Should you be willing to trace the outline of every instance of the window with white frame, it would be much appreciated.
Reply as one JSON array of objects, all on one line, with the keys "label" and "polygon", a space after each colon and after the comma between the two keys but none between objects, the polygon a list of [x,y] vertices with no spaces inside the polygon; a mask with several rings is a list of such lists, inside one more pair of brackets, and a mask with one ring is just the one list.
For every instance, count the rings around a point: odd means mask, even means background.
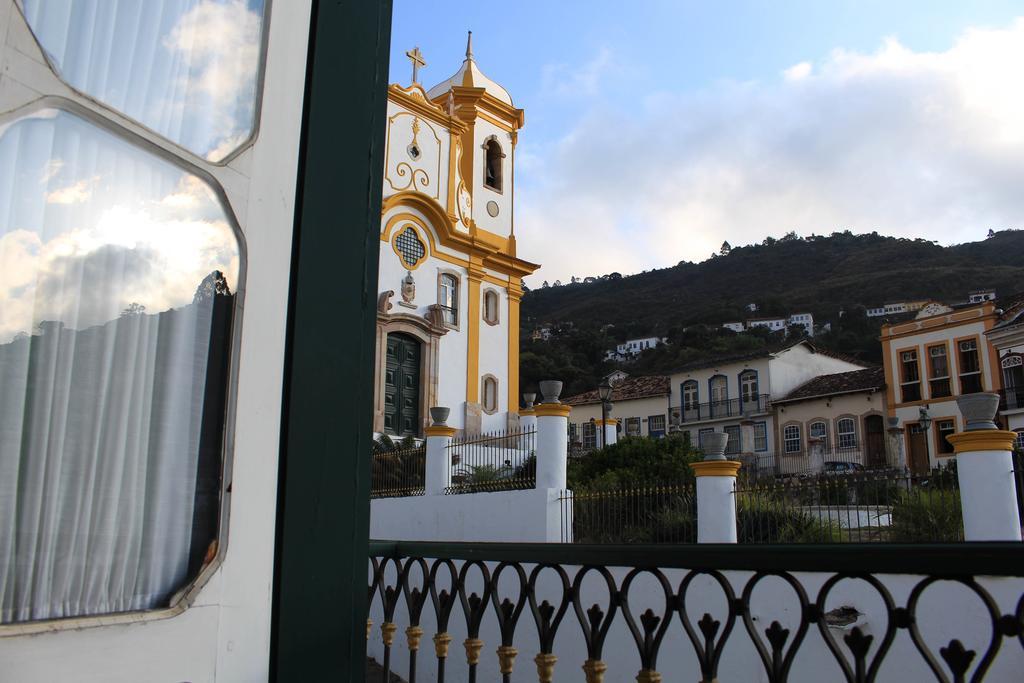
[{"label": "window with white frame", "polygon": [[766,422],[758,422],[754,424],[754,450],[757,452],[766,452],[768,449],[768,445],[767,426]]},{"label": "window with white frame", "polygon": [[856,421],[852,418],[844,417],[837,420],[837,437],[838,447],[842,449],[852,449],[857,447]]},{"label": "window with white frame", "polygon": [[828,433],[827,424],[823,421],[819,420],[811,423],[808,428],[808,433],[809,437],[815,438],[819,439],[823,447],[827,449],[828,445]]},{"label": "window with white frame", "polygon": [[725,454],[736,454],[740,453],[741,447],[741,428],[737,425],[725,426],[724,431],[729,437],[726,445]]},{"label": "window with white frame", "polygon": [[758,397],[758,375],[756,371],[752,370],[746,370],[740,376],[740,384],[742,400],[745,403],[757,401]]},{"label": "window with white frame", "polygon": [[959,370],[960,390],[961,394],[977,393],[983,391],[981,376],[981,369],[976,339],[971,339],[958,342],[959,354]]},{"label": "window with white frame", "polygon": [[459,294],[459,280],[457,276],[450,273],[444,272],[439,275],[438,284],[438,302],[442,311],[442,316],[445,324],[450,327],[457,327],[459,322],[458,308]]},{"label": "window with white frame", "polygon": [[1016,433],[1015,442],[1015,448],[1018,450],[1024,451],[1024,429],[1017,429],[1013,431]]},{"label": "window with white frame", "polygon": [[912,349],[900,352],[900,364],[901,396],[903,402],[909,402],[921,400],[920,376],[917,351]]},{"label": "window with white frame", "polygon": [[793,454],[801,452],[801,437],[799,425],[786,425],[783,430],[784,452],[787,454]]},{"label": "window with white frame", "polygon": [[938,398],[949,397],[951,393],[949,369],[946,344],[928,347],[929,371],[929,389],[931,398]]},{"label": "window with white frame", "polygon": [[[223,40],[208,44],[199,35],[210,29],[201,5],[174,2],[156,11],[129,3],[50,3],[26,0],[8,13],[12,22],[28,21],[49,66],[26,59],[5,63],[5,84],[30,83],[37,101],[5,114],[0,133],[0,164],[7,172],[1,185],[0,268],[0,561],[0,624],[164,608],[200,571],[218,540],[234,314],[245,269],[236,216],[245,214],[246,183],[241,173],[230,197],[217,185],[215,163],[232,158],[255,140],[264,22],[262,1],[224,4],[217,17]],[[233,66],[207,88],[212,66],[226,61]],[[60,80],[88,96],[66,105],[67,89]],[[142,134],[123,125],[126,116],[147,127]]]},{"label": "window with white frame", "polygon": [[582,443],[584,448],[592,449],[596,448],[597,442],[597,432],[595,423],[590,421],[582,423]]},{"label": "window with white frame", "polygon": [[627,417],[625,420],[625,434],[628,436],[641,436],[641,419],[638,417]]},{"label": "window with white frame", "polygon": [[682,403],[684,411],[696,410],[699,403],[699,387],[698,382],[692,380],[682,383]]},{"label": "window with white frame", "polygon": [[648,417],[648,435],[654,437],[662,436],[665,434],[666,424],[666,417],[663,415],[653,415]]},{"label": "window with white frame", "polygon": [[939,454],[952,454],[954,451],[954,446],[946,438],[952,435],[956,432],[955,421],[952,419],[943,419],[941,420],[936,420],[937,439],[938,441],[937,449]]}]

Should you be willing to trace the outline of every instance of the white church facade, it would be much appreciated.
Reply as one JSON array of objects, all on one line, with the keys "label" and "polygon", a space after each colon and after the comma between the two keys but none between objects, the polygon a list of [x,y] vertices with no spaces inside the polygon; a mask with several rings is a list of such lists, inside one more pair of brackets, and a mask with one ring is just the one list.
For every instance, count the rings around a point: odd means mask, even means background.
[{"label": "white church facade", "polygon": [[505,89],[482,74],[473,57],[469,41],[464,62],[453,76],[427,91],[418,82],[418,68],[425,65],[418,49],[406,54],[413,62],[413,82],[408,88],[395,84],[389,86],[380,245],[375,362],[374,431],[397,436],[422,436],[432,405],[451,408],[448,425],[469,434],[508,428],[518,423],[519,319],[522,279],[540,266],[517,257],[513,218],[515,144],[525,118]]}]

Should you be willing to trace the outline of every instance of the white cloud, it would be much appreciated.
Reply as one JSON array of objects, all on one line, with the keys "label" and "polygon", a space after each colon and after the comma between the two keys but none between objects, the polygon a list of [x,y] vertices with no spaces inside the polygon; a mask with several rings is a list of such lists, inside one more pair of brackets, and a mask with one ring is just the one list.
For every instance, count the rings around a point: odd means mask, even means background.
[{"label": "white cloud", "polygon": [[824,233],[843,229],[936,239],[945,244],[981,238],[991,227],[1024,227],[1024,193],[1019,190],[1024,172],[1024,89],[1020,89],[1020,64],[1024,63],[1024,18],[1004,28],[967,30],[948,51],[916,52],[889,38],[872,54],[836,50],[823,63],[799,63],[774,82],[719,84],[701,93],[655,92],[626,112],[595,109],[555,144],[545,148],[522,146],[531,166],[531,179],[522,181],[516,217],[521,255],[545,264],[530,283],[615,271],[624,273],[705,258],[725,240],[735,245],[761,241],[765,235]]},{"label": "white cloud", "polygon": [[783,71],[784,78],[787,80],[794,81],[803,79],[807,77],[811,74],[813,68],[811,63],[805,61],[796,64],[788,68]]},{"label": "white cloud", "polygon": [[[46,194],[46,202],[50,204],[61,204],[65,205],[82,203],[88,201],[92,195],[92,188],[95,183],[95,179],[89,180],[80,180],[72,184],[52,191]],[[44,173],[44,175],[50,172],[48,168]]]},{"label": "white cloud", "polygon": [[175,88],[188,94],[158,103],[163,120],[169,110],[173,111],[172,120],[189,120],[190,146],[212,159],[222,158],[249,135],[253,115],[255,87],[260,55],[261,15],[248,8],[244,0],[202,0],[182,16],[163,41],[164,46],[188,64],[188,74],[180,79]]},{"label": "white cloud", "polygon": [[542,82],[542,89],[546,92],[561,96],[573,97],[580,96],[591,96],[597,94],[602,77],[612,68],[612,54],[608,48],[602,47],[590,60],[581,66],[561,63],[543,65],[541,74]]},{"label": "white cloud", "polygon": [[66,230],[45,241],[36,231],[17,229],[0,234],[0,344],[19,333],[31,331],[41,320],[59,320],[77,329],[112,320],[131,302],[143,304],[148,312],[158,312],[190,303],[197,286],[213,269],[224,272],[232,289],[236,288],[240,264],[237,243],[230,227],[220,213],[209,189],[199,179],[186,175],[174,192],[157,201],[99,207],[94,223]]}]

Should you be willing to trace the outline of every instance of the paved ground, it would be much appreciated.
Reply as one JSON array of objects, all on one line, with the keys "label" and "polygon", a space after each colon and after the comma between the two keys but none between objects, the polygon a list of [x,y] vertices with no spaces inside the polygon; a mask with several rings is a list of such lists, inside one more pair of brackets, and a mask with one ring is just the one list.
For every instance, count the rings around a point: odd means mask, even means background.
[{"label": "paved ground", "polygon": [[387,682],[384,681],[383,670],[379,664],[373,658],[368,658],[366,675],[365,679],[366,683],[405,683],[405,681],[392,672]]}]

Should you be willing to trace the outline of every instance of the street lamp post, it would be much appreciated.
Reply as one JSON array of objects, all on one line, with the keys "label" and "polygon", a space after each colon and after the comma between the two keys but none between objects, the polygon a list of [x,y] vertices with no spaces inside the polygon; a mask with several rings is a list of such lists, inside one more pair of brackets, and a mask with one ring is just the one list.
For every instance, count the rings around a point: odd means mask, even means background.
[{"label": "street lamp post", "polygon": [[921,407],[919,410],[919,423],[925,436],[926,448],[927,466],[930,471],[931,468],[932,458],[930,442],[930,428],[933,420],[926,407]]},{"label": "street lamp post", "polygon": [[613,388],[607,379],[599,385],[598,389],[599,397],[601,401],[602,418],[600,427],[601,433],[601,445],[602,451],[606,446],[607,439],[605,431]]}]

